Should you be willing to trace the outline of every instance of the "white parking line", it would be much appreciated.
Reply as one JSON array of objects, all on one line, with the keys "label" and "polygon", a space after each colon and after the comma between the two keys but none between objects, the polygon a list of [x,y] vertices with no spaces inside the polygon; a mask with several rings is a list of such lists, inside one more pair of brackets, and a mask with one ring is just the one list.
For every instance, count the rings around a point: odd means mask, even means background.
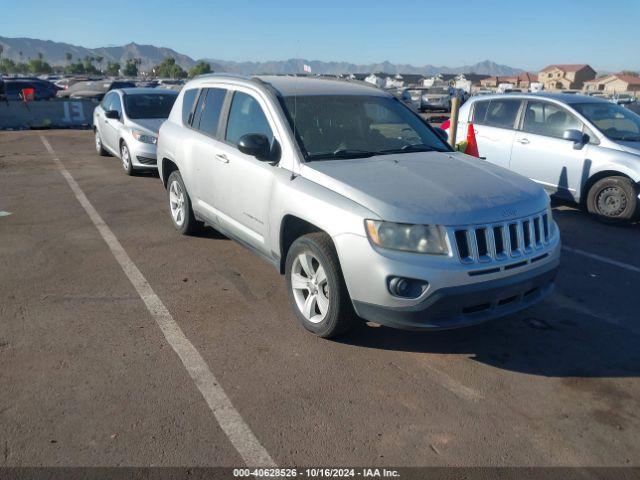
[{"label": "white parking line", "polygon": [[0,217],[4,217],[12,215],[11,214],[11,212],[4,211],[0,211]]},{"label": "white parking line", "polygon": [[133,285],[170,345],[180,358],[183,364],[209,406],[220,426],[247,465],[251,467],[276,467],[275,463],[238,412],[198,351],[185,335],[166,307],[126,252],[116,237],[87,198],[78,184],[57,156],[47,139],[41,135],[40,139],[78,200],[107,244],[122,269]]},{"label": "white parking line", "polygon": [[637,273],[640,273],[640,268],[626,263],[610,259],[602,256],[577,249],[571,247],[563,246],[563,250],[576,254],[580,255],[612,265],[621,268]]}]

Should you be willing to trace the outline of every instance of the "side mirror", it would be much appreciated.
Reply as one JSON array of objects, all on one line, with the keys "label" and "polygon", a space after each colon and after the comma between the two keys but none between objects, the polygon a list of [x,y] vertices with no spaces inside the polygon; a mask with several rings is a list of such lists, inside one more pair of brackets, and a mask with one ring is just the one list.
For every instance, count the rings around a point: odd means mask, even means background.
[{"label": "side mirror", "polygon": [[446,130],[439,128],[435,128],[435,131],[439,138],[445,142],[448,142],[448,134]]},{"label": "side mirror", "polygon": [[563,132],[563,139],[570,141],[574,143],[574,148],[579,149],[589,141],[588,135],[584,134],[580,131],[576,129],[568,129]]},{"label": "side mirror", "polygon": [[246,134],[241,137],[238,142],[238,149],[243,153],[247,155],[253,156],[262,161],[270,161],[270,157],[271,149],[269,140],[264,134]]},{"label": "side mirror", "polygon": [[109,110],[105,112],[105,117],[109,119],[113,119],[118,120],[120,119],[120,115],[118,111],[116,110]]}]

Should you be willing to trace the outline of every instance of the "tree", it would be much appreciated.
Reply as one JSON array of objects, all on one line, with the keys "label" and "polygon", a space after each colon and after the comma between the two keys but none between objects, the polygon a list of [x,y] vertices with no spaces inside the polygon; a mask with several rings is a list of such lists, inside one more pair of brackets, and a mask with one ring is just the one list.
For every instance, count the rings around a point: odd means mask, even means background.
[{"label": "tree", "polygon": [[37,55],[38,59],[41,61],[42,61],[44,57],[42,52],[38,52]]},{"label": "tree", "polygon": [[627,75],[636,77],[640,76],[640,75],[637,71],[625,70],[621,72],[623,75]]},{"label": "tree", "polygon": [[5,59],[0,59],[0,74],[8,74],[16,72],[16,63],[12,60],[8,58],[3,58]]},{"label": "tree", "polygon": [[110,76],[118,76],[119,74],[120,68],[120,64],[118,63],[114,63],[108,62],[107,66],[105,70],[106,74]]},{"label": "tree", "polygon": [[174,57],[167,57],[161,64],[157,65],[154,69],[155,75],[159,77],[178,78],[185,78],[187,74],[180,66],[176,64]]},{"label": "tree", "polygon": [[96,55],[95,60],[98,64],[100,67],[101,70],[102,68],[102,64],[104,60],[104,57],[102,56],[97,56]]},{"label": "tree", "polygon": [[138,68],[136,64],[136,60],[134,59],[128,59],[123,69],[123,75],[129,77],[136,77],[138,74]]},{"label": "tree", "polygon": [[78,60],[76,63],[72,63],[66,67],[64,68],[65,73],[70,74],[85,74],[86,72],[85,66],[83,65],[81,61]]},{"label": "tree", "polygon": [[2,56],[4,50],[4,46],[0,44],[0,58],[1,60]]},{"label": "tree", "polygon": [[72,57],[73,57],[71,53],[70,52],[66,52],[65,54],[65,58],[68,64],[71,64]]},{"label": "tree", "polygon": [[212,73],[211,65],[207,62],[202,61],[198,61],[194,67],[189,70],[188,76],[192,78],[193,77],[204,74]]}]

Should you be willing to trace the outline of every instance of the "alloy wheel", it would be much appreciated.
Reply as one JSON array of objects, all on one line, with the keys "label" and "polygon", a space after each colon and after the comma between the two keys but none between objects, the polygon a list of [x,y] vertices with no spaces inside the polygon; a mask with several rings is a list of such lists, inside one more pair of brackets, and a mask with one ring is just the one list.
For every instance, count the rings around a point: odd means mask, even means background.
[{"label": "alloy wheel", "polygon": [[291,276],[291,286],[296,304],[298,308],[306,320],[312,323],[319,323],[323,321],[326,316],[329,309],[330,302],[329,297],[329,285],[325,270],[319,260],[310,252],[306,251],[298,255],[293,262]]},{"label": "alloy wheel", "polygon": [[174,180],[170,185],[169,190],[169,199],[171,214],[176,226],[181,227],[185,220],[186,212],[185,195],[182,187],[179,182]]},{"label": "alloy wheel", "polygon": [[128,171],[130,167],[130,161],[131,163],[130,155],[129,151],[126,145],[123,145],[122,148],[121,152],[121,156],[123,167],[125,171]]}]

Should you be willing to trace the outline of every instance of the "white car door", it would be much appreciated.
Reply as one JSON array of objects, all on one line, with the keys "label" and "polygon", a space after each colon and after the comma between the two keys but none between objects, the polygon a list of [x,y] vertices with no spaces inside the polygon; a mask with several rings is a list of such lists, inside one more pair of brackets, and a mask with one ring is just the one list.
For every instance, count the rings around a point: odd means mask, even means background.
[{"label": "white car door", "polygon": [[484,100],[475,102],[473,108],[472,119],[479,155],[487,161],[505,168],[509,168],[512,147],[515,136],[515,126],[522,101],[518,99],[505,99]]},{"label": "white car door", "polygon": [[225,160],[221,153],[222,142],[220,138],[221,132],[221,114],[227,92],[225,88],[204,88],[201,92],[195,107],[191,127],[199,133],[190,136],[189,143],[186,147],[191,151],[188,157],[192,159],[194,176],[193,189],[190,193],[195,204],[196,210],[200,211],[212,221],[218,222],[223,198],[223,191],[227,182],[229,173]]},{"label": "white car door", "polygon": [[119,132],[122,122],[122,104],[119,96],[115,91],[108,94],[111,97],[109,103],[110,109],[119,112],[120,116],[120,119],[114,119],[104,118],[103,143],[119,156],[120,155],[120,151],[118,143],[119,137]]},{"label": "white car door", "polygon": [[511,156],[511,169],[541,184],[550,192],[569,199],[576,199],[582,180],[588,178],[588,172],[584,172],[589,145],[577,145],[573,142],[562,138],[565,131],[570,129],[584,131],[584,124],[570,112],[561,106],[553,103],[539,100],[529,100],[525,107],[521,130],[516,133]]},{"label": "white car door", "polygon": [[237,148],[238,140],[246,134],[262,134],[266,136],[273,148],[276,142],[274,125],[265,114],[266,104],[251,94],[241,91],[235,91],[229,108],[224,143],[221,148],[230,180],[223,186],[220,208],[225,216],[226,227],[241,240],[248,243],[264,253],[269,254],[265,241],[268,235],[270,198],[276,168],[269,163],[243,153]]}]

